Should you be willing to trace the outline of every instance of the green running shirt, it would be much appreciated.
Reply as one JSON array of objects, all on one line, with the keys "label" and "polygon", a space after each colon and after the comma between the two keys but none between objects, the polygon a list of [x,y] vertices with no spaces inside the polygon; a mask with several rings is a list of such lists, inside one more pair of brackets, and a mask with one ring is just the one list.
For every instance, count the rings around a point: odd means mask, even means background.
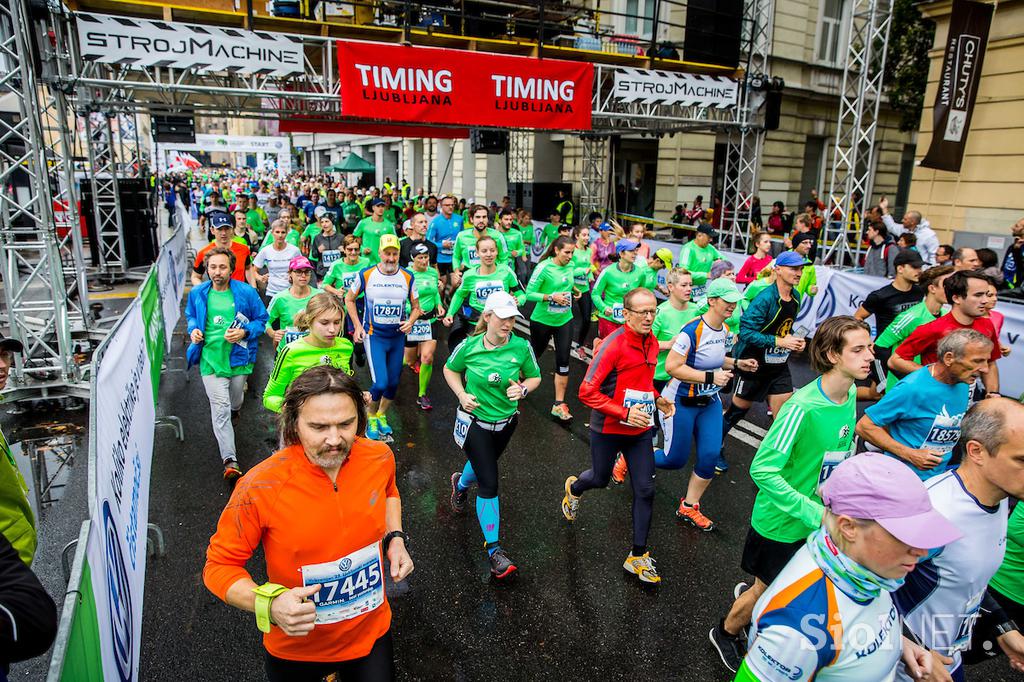
[{"label": "green running shirt", "polygon": [[[939,315],[933,315],[922,300],[921,302],[899,314],[875,341],[875,346],[880,348],[895,349],[920,326],[934,321],[943,314],[941,308]],[[886,390],[893,388],[900,378],[888,370],[886,382]],[[914,360],[920,364],[920,356],[916,356]]]},{"label": "green running shirt", "polygon": [[520,284],[514,273],[505,265],[498,264],[494,273],[485,275],[479,274],[480,266],[472,267],[464,273],[460,285],[453,295],[449,308],[450,314],[454,315],[464,303],[468,303],[474,310],[482,313],[487,296],[494,291],[503,290],[515,296],[521,305],[526,299]]},{"label": "green running shirt", "polygon": [[409,271],[413,274],[414,280],[414,285],[417,291],[419,303],[423,316],[428,316],[428,314],[437,309],[441,301],[439,290],[439,272],[435,267],[429,267],[423,272],[411,267]]},{"label": "green running shirt", "polygon": [[280,322],[278,328],[287,330],[276,350],[279,353],[290,342],[299,338],[301,334],[294,325],[294,317],[305,308],[309,300],[314,296],[322,292],[322,290],[311,287],[309,295],[301,299],[292,296],[290,288],[278,293],[272,298],[268,307],[268,327],[276,321]]},{"label": "green running shirt", "polygon": [[1019,604],[1024,603],[1024,503],[1018,503],[1008,521],[1007,536],[1004,559],[1002,565],[990,580],[990,585]]},{"label": "green running shirt", "polygon": [[277,356],[274,368],[263,394],[263,403],[266,409],[275,412],[279,412],[283,403],[286,391],[291,382],[305,370],[318,365],[329,365],[351,374],[350,361],[353,351],[353,344],[346,337],[336,337],[332,347],[322,348],[311,346],[305,337],[287,344]]},{"label": "green running shirt", "polygon": [[[369,259],[361,256],[355,265],[346,263],[344,259],[337,261],[333,264],[321,283],[325,286],[329,285],[343,292],[347,292],[359,272],[371,266]],[[359,297],[364,296],[361,291]]]},{"label": "green running shirt", "polygon": [[210,288],[207,306],[207,316],[203,332],[204,338],[200,361],[200,375],[214,375],[220,377],[229,377],[245,374],[252,374],[253,364],[237,367],[231,367],[230,362],[231,343],[226,341],[224,334],[235,320],[236,312],[234,297],[230,289],[220,292]]},{"label": "green running shirt", "polygon": [[573,251],[572,262],[574,270],[574,284],[577,289],[582,292],[586,292],[593,278],[593,268],[591,258],[591,251],[587,248],[577,248]]},{"label": "green running shirt", "polygon": [[511,228],[506,232],[499,232],[505,240],[509,258],[518,258],[523,256],[525,247],[521,232],[515,228]]},{"label": "green running shirt", "polygon": [[[675,309],[670,299],[659,304],[652,328],[652,332],[659,341],[668,341],[674,339],[686,323],[698,316],[698,308],[691,302],[682,310]],[[669,350],[659,351],[654,379],[656,380],[667,381],[671,378],[665,369],[665,365]]]},{"label": "green running shirt", "polygon": [[[452,258],[452,266],[455,271],[463,268],[468,268],[480,265],[480,261],[476,249],[476,244],[479,238],[474,228],[466,228],[459,232],[455,240]],[[486,228],[485,235],[493,238],[497,245],[498,252],[496,263],[503,264],[508,261],[508,248],[503,235],[493,228]]]},{"label": "green running shirt", "polygon": [[[698,247],[695,241],[690,241],[682,246],[679,253],[679,267],[685,268],[693,275],[693,285],[702,285],[706,283],[712,265],[715,261],[723,258],[720,252],[710,244],[703,248]],[[699,294],[693,297],[698,298]]]},{"label": "green running shirt", "polygon": [[[593,287],[592,296],[594,307],[600,317],[611,322],[618,324],[624,324],[623,301],[625,294],[635,288],[643,286],[647,276],[645,270],[635,266],[628,272],[623,272],[616,262],[602,271]],[[611,309],[611,315],[604,314],[606,307]]]},{"label": "green running shirt", "polygon": [[856,386],[851,386],[846,401],[841,404],[834,404],[823,394],[820,377],[795,392],[784,404],[757,451],[751,465],[750,474],[758,488],[751,519],[752,528],[766,538],[779,542],[789,543],[803,540],[820,526],[824,509],[818,493],[819,486],[828,478],[837,465],[852,454],[856,411]]},{"label": "green running shirt", "polygon": [[[536,303],[529,319],[553,327],[559,327],[572,321],[572,297],[574,286],[574,268],[571,262],[564,266],[560,266],[551,257],[538,264],[531,277],[526,290],[526,300]],[[560,305],[553,300],[543,301],[544,295],[563,293],[569,295],[569,305]]]},{"label": "green running shirt", "polygon": [[[371,264],[379,263],[379,244],[381,236],[385,234],[396,234],[395,225],[386,219],[376,223],[370,216],[359,221],[353,233],[357,237],[362,238],[362,255],[368,258]],[[370,253],[365,253],[368,248]]]},{"label": "green running shirt", "polygon": [[477,334],[467,338],[457,346],[446,362],[446,368],[465,375],[465,386],[468,393],[474,396],[479,404],[472,415],[483,421],[494,422],[509,418],[517,411],[518,402],[510,400],[506,395],[510,379],[518,382],[523,378],[540,377],[539,367],[530,345],[524,338],[513,334],[505,345],[494,349],[485,348],[483,342],[485,334]]}]

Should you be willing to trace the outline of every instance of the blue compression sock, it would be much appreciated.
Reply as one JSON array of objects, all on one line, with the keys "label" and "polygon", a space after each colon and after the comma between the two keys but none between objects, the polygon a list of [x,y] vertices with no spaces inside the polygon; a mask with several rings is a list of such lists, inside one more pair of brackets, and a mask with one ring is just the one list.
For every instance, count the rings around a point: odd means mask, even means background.
[{"label": "blue compression sock", "polygon": [[497,542],[498,542],[500,522],[499,501],[497,497],[491,498],[482,498],[478,496],[476,502],[476,509],[479,522],[484,536],[485,542],[494,547],[488,549],[489,555],[498,548]]},{"label": "blue compression sock", "polygon": [[468,490],[471,486],[477,482],[477,478],[470,462],[467,460],[460,479],[457,484],[458,488],[463,491]]}]

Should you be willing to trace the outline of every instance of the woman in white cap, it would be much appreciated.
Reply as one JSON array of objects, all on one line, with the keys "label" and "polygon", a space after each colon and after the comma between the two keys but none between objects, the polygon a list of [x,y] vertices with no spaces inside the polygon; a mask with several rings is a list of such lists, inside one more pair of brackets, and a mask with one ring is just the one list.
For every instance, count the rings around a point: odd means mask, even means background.
[{"label": "woman in white cap", "polygon": [[499,544],[498,460],[510,441],[518,422],[518,403],[541,384],[540,370],[529,342],[513,333],[516,316],[520,315],[516,299],[506,291],[498,290],[488,295],[473,334],[460,343],[449,357],[444,368],[445,379],[459,401],[454,432],[456,442],[466,454],[467,462],[463,470],[454,472],[451,477],[451,504],[457,514],[465,511],[469,486],[475,483],[478,488],[476,511],[489,557],[491,573],[497,580],[508,578],[518,569]]},{"label": "woman in white cap", "polygon": [[861,681],[884,681],[893,680],[902,656],[911,677],[919,680],[929,675],[930,654],[922,648],[903,640],[901,622],[891,595],[928,552],[961,538],[961,532],[933,507],[923,482],[903,463],[880,454],[862,454],[841,462],[819,490],[825,507],[822,526],[809,537],[755,605],[749,637],[748,652],[735,678],[736,682],[756,682],[772,680]]}]

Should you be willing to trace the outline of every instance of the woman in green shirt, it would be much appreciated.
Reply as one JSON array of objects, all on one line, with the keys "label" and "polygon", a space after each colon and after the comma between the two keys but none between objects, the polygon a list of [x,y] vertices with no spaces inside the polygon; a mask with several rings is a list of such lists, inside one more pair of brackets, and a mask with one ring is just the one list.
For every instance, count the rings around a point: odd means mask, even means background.
[{"label": "woman in green shirt", "polygon": [[279,412],[284,401],[285,393],[292,381],[308,368],[323,364],[327,364],[351,374],[350,360],[353,352],[353,344],[342,335],[344,314],[344,305],[336,296],[326,293],[319,293],[310,299],[305,309],[296,315],[294,321],[297,329],[305,335],[287,344],[278,354],[274,368],[263,395],[263,405],[270,411]]},{"label": "woman in green shirt", "polygon": [[[511,270],[505,265],[496,263],[498,255],[498,247],[495,239],[490,236],[483,236],[476,243],[477,254],[480,260],[480,265],[468,269],[464,274],[459,286],[454,293],[448,308],[448,315],[444,317],[443,324],[447,327],[452,327],[448,337],[448,345],[450,350],[455,348],[467,335],[478,319],[488,295],[494,291],[503,290],[516,296],[521,302],[525,300],[525,294],[519,281]],[[463,306],[464,302],[468,304],[468,312]]]},{"label": "woman in green shirt", "polygon": [[593,318],[593,304],[591,296],[591,288],[595,273],[590,246],[590,227],[586,225],[579,225],[574,230],[575,247],[572,257],[572,262],[574,273],[574,287],[580,294],[574,301],[575,308],[574,317],[577,323],[576,339],[577,345],[577,355],[583,362],[588,362],[585,349]]},{"label": "woman in green shirt", "polygon": [[276,345],[278,353],[289,343],[303,336],[294,323],[295,316],[305,308],[309,300],[321,291],[309,286],[314,267],[306,257],[300,256],[292,259],[289,265],[288,275],[290,283],[289,288],[276,294],[271,300],[268,309],[268,317],[267,333]]},{"label": "woman in green shirt", "polygon": [[669,273],[667,278],[669,298],[658,306],[651,333],[658,339],[659,351],[654,378],[654,386],[660,393],[671,378],[665,368],[666,359],[675,342],[677,336],[684,325],[700,314],[696,306],[690,300],[693,283],[691,273],[683,268],[673,268]]},{"label": "woman in green shirt", "polygon": [[441,299],[441,284],[439,272],[436,268],[430,266],[430,249],[424,244],[417,244],[412,247],[411,270],[421,309],[421,314],[406,337],[405,364],[411,367],[419,375],[419,389],[417,404],[421,410],[428,411],[433,408],[426,394],[427,388],[432,376],[433,362],[436,345],[433,328],[434,324],[445,312]]},{"label": "woman in green shirt", "polygon": [[565,398],[568,381],[570,355],[572,339],[572,300],[579,297],[579,291],[576,287],[572,259],[576,244],[572,238],[563,236],[556,239],[549,245],[533,273],[526,290],[526,299],[535,303],[530,319],[530,343],[536,358],[540,358],[546,350],[550,341],[554,338],[555,352],[554,401],[550,414],[563,421],[572,420]]},{"label": "woman in green shirt", "polygon": [[457,514],[465,511],[469,487],[475,482],[478,487],[476,510],[488,553],[493,578],[505,579],[518,570],[499,544],[498,460],[510,441],[518,421],[518,403],[538,387],[541,381],[539,367],[527,341],[513,333],[516,318],[519,314],[516,299],[505,291],[496,290],[487,297],[480,319],[472,335],[457,347],[449,357],[444,368],[445,379],[459,401],[454,430],[455,441],[468,457],[465,467],[451,475],[451,506]]},{"label": "woman in green shirt", "polygon": [[[344,301],[345,296],[359,272],[371,266],[369,259],[360,255],[362,242],[360,238],[347,234],[342,241],[343,258],[333,263],[323,282],[324,289]],[[365,364],[365,349],[362,343],[354,344],[356,364],[361,367]],[[351,340],[354,333],[354,327],[346,315],[344,335]],[[364,298],[361,291],[356,301],[357,310],[362,317],[363,312]]]}]

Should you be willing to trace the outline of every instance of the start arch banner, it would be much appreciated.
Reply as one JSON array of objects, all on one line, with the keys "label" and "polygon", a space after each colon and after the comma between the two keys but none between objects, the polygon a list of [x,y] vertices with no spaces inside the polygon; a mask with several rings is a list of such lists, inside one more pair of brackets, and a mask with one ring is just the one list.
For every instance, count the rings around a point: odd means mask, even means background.
[{"label": "start arch banner", "polygon": [[572,130],[590,130],[594,69],[592,64],[569,61],[511,56],[439,48],[388,45],[338,40],[337,47],[342,116],[346,117],[403,122],[509,128]]}]

